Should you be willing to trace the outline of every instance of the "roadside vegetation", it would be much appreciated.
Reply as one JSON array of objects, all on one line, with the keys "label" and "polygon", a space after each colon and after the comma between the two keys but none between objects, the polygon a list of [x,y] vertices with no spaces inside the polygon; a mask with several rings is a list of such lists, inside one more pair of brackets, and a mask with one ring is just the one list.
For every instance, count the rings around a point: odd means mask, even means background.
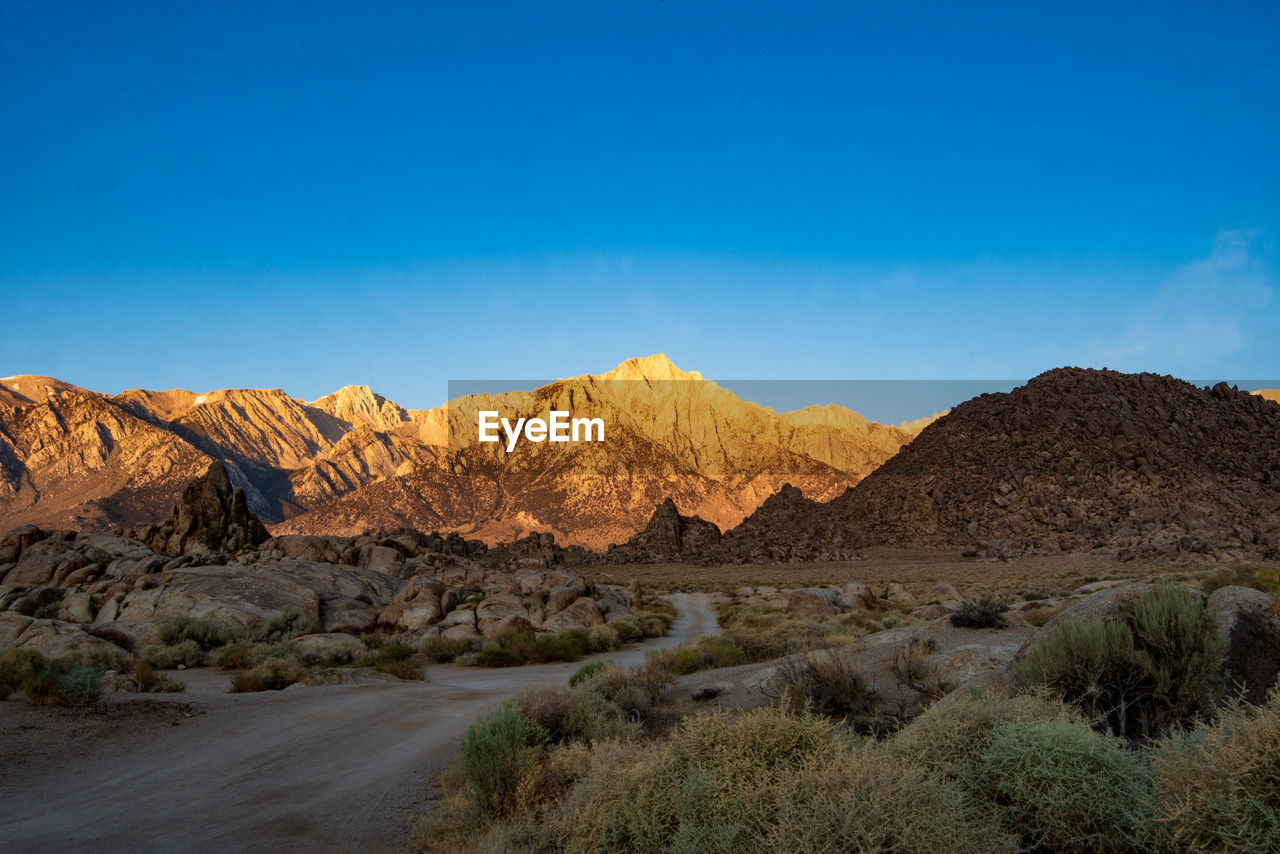
[{"label": "roadside vegetation", "polygon": [[[736,663],[746,652],[728,633],[721,641],[656,653],[630,671],[600,660],[584,666],[564,685],[527,692],[473,726],[440,782],[444,797],[415,827],[414,841],[421,851],[610,852],[1166,852],[1201,851],[1255,853],[1280,851],[1280,689],[1256,707],[1224,696],[1213,680],[1226,652],[1200,597],[1163,585],[1140,599],[1120,619],[1056,623],[1019,666],[1025,686],[1018,690],[967,689],[931,703],[920,716],[877,731],[851,725],[868,689],[837,655],[789,655],[780,666],[772,703],[747,711],[702,713],[679,719],[669,702],[673,680],[705,659]],[[984,606],[971,615],[980,625],[1004,615]],[[907,680],[920,677],[910,660],[901,667]]]}]

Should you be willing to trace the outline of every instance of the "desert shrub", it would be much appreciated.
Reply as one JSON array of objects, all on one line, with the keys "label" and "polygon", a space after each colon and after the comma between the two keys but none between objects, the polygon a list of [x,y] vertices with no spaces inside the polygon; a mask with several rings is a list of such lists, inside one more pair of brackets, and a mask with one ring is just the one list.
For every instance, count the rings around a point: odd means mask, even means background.
[{"label": "desert shrub", "polygon": [[1232,586],[1248,587],[1273,595],[1280,595],[1280,569],[1241,566],[1239,567],[1224,567],[1215,570],[1201,580],[1200,585],[1206,595],[1210,594],[1223,587]]},{"label": "desert shrub", "polygon": [[1211,714],[1218,698],[1217,675],[1226,659],[1227,641],[1217,630],[1216,621],[1205,600],[1187,588],[1171,585],[1161,585],[1135,603],[1132,619],[1136,643],[1150,656],[1153,666],[1155,712],[1164,726],[1187,723],[1197,716]]},{"label": "desert shrub", "polygon": [[260,663],[249,669],[238,672],[232,677],[231,690],[234,694],[270,690],[281,690],[301,680],[305,674],[305,670],[296,659],[268,657]]},{"label": "desert shrub", "polygon": [[988,598],[964,600],[960,605],[949,617],[951,625],[960,628],[1003,628],[1006,624],[1005,614],[1008,610],[1008,605]]},{"label": "desert shrub", "polygon": [[261,630],[261,639],[271,643],[279,643],[297,638],[302,635],[314,633],[323,630],[316,619],[308,615],[296,606],[289,605],[282,608]]},{"label": "desert shrub", "polygon": [[478,665],[486,667],[503,667],[518,666],[525,663],[524,657],[518,652],[495,643],[487,643],[479,652]]},{"label": "desert shrub", "polygon": [[849,716],[861,714],[869,709],[870,692],[864,680],[852,668],[848,660],[831,649],[805,655],[796,655],[783,659],[777,667],[773,679],[767,684],[766,693],[797,712],[808,708],[820,714],[835,716]]},{"label": "desert shrub", "polygon": [[380,672],[386,673],[400,679],[422,681],[425,677],[421,665],[410,659],[395,659],[397,660],[382,661],[375,665],[374,669]]},{"label": "desert shrub", "polygon": [[462,654],[472,651],[474,643],[470,640],[451,638],[436,635],[424,638],[419,645],[419,651],[428,658],[438,663],[444,663],[452,661]]},{"label": "desert shrub", "polygon": [[1034,627],[1042,627],[1051,619],[1064,609],[1066,605],[1059,605],[1057,606],[1028,609],[1020,612],[1025,622]]},{"label": "desert shrub", "polygon": [[677,675],[683,675],[706,669],[732,666],[739,663],[743,657],[742,650],[726,638],[716,635],[703,636],[693,647],[679,646],[650,651],[645,655],[649,666],[665,668]]},{"label": "desert shrub", "polygon": [[955,783],[931,776],[889,756],[873,743],[847,740],[822,719],[774,708],[732,715],[708,714],[686,720],[669,742],[597,761],[569,798],[576,812],[567,826],[567,851],[812,852],[822,851],[979,852],[1011,850],[1009,835],[989,823],[981,825]]},{"label": "desert shrub", "polygon": [[590,679],[600,673],[612,662],[606,659],[593,661],[583,665],[579,668],[569,677],[568,684],[571,688],[577,686],[584,681]]},{"label": "desert shrub", "polygon": [[674,673],[665,667],[654,665],[652,660],[648,660],[642,666],[628,669],[611,662],[597,672],[583,679],[578,687],[584,690],[596,693],[628,712],[634,712],[643,715],[660,702],[662,693],[674,680]]},{"label": "desert shrub", "polygon": [[1264,706],[1253,708],[1241,705],[1230,706],[1217,721],[1167,738],[1152,749],[1154,796],[1154,832],[1157,840],[1167,851],[1234,852],[1245,854],[1280,851],[1280,694],[1273,693]]},{"label": "desert shrub", "polygon": [[202,665],[206,658],[206,653],[195,639],[185,639],[171,645],[163,645],[155,644],[144,647],[139,656],[153,667],[160,669],[171,669],[179,666],[190,667]]},{"label": "desert shrub", "polygon": [[644,634],[639,621],[635,616],[626,615],[617,618],[609,623],[618,635],[619,642],[623,643],[643,638]]},{"label": "desert shrub", "polygon": [[614,628],[606,624],[592,627],[588,630],[587,647],[588,652],[604,652],[615,648],[619,642],[619,634]]},{"label": "desert shrub", "polygon": [[455,658],[454,663],[459,666],[470,667],[479,666],[479,660],[480,654],[477,650],[473,652],[463,653]]},{"label": "desert shrub", "polygon": [[520,655],[532,662],[541,663],[556,661],[576,661],[586,653],[589,641],[589,635],[586,629],[572,628],[557,632],[541,634],[531,639],[521,638],[514,647]]},{"label": "desert shrub", "polygon": [[9,648],[0,653],[0,699],[4,699],[12,693],[21,692],[37,673],[43,670],[45,663],[44,656],[37,651],[23,648]]},{"label": "desert shrub", "polygon": [[537,750],[549,740],[549,734],[545,728],[520,714],[515,703],[508,703],[467,730],[459,751],[460,770],[476,807],[481,813],[492,815],[510,815],[517,786],[523,769],[535,761]]},{"label": "desert shrub", "polygon": [[949,769],[970,755],[985,749],[996,726],[1006,721],[1068,723],[1081,721],[1079,714],[1059,701],[1040,693],[1022,693],[1007,697],[989,690],[973,688],[932,705],[892,737],[887,746],[890,752],[914,764],[937,770]]},{"label": "desert shrub", "polygon": [[897,682],[901,686],[917,692],[921,698],[935,699],[945,693],[945,687],[939,683],[936,671],[929,659],[935,649],[935,641],[923,632],[914,632],[897,647],[890,668]]},{"label": "desert shrub", "polygon": [[127,651],[133,651],[134,645],[132,638],[124,632],[113,626],[101,624],[96,624],[84,628],[87,633],[113,644]]},{"label": "desert shrub", "polygon": [[4,664],[0,668],[0,680],[15,690],[20,690],[27,699],[34,703],[83,707],[94,705],[100,701],[103,693],[103,669],[79,654],[72,653],[55,658],[48,658],[28,650],[12,650],[6,653]]},{"label": "desert shrub", "polygon": [[1084,722],[1009,721],[996,724],[984,749],[971,756],[955,775],[974,797],[991,806],[1007,828],[1018,834],[1025,849],[1061,852],[1141,852],[1149,848],[1145,826],[1149,816],[1149,784],[1143,756],[1126,750],[1123,740],[1095,732]]},{"label": "desert shrub", "polygon": [[799,773],[787,774],[780,782],[774,821],[756,850],[796,852],[983,852],[1016,852],[1016,839],[969,799],[957,782],[888,754],[881,746],[868,743],[848,746],[810,760]]},{"label": "desert shrub", "polygon": [[1163,586],[1137,600],[1128,621],[1096,619],[1090,621],[1066,620],[1056,625],[1048,637],[1040,640],[1016,669],[1026,684],[1044,685],[1080,708],[1099,726],[1127,739],[1141,739],[1212,713],[1218,694],[1213,680],[1224,659],[1226,647],[1202,598],[1179,587]]},{"label": "desert shrub", "polygon": [[720,610],[722,636],[742,651],[742,660],[747,662],[764,661],[811,650],[849,643],[880,627],[863,614],[858,613],[830,616],[803,616],[765,609],[727,606]]},{"label": "desert shrub", "polygon": [[139,658],[134,662],[133,675],[140,693],[179,693],[186,691],[186,685],[180,681],[157,672],[155,668],[144,659]]},{"label": "desert shrub", "polygon": [[210,660],[213,666],[223,669],[230,670],[247,669],[270,657],[271,647],[265,644],[256,643],[246,640],[238,640],[212,653]]},{"label": "desert shrub", "polygon": [[631,738],[639,733],[639,723],[630,720],[626,712],[615,703],[594,690],[573,690],[563,686],[541,686],[526,690],[517,697],[516,704],[521,714],[545,728],[552,742],[593,741],[605,738]]},{"label": "desert shrub", "polygon": [[196,643],[201,650],[208,651],[221,647],[245,637],[244,631],[236,627],[183,615],[179,615],[164,621],[159,630],[159,639],[163,645],[176,646],[188,642]]}]

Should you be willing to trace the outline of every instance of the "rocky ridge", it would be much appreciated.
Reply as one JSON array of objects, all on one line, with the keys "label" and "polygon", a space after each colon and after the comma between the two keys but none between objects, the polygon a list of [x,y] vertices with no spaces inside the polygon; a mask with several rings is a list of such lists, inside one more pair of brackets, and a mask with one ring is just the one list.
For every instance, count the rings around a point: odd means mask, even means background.
[{"label": "rocky ridge", "polygon": [[[178,498],[185,484],[217,459],[225,465],[231,484],[244,490],[247,506],[280,533],[353,536],[371,528],[459,529],[492,543],[515,540],[533,531],[550,531],[562,542],[601,548],[626,539],[643,526],[653,507],[668,497],[723,528],[735,524],[787,481],[818,498],[832,497],[893,455],[915,430],[875,424],[841,407],[817,407],[780,415],[675,366],[664,355],[628,360],[610,372],[558,381],[536,391],[465,397],[433,410],[407,410],[361,386],[349,386],[309,404],[272,389],[234,389],[211,392],[129,390],[113,398],[47,378],[18,376],[0,382],[0,528],[26,523],[93,531],[155,519]],[[523,446],[514,453],[475,441],[475,411],[496,408],[513,417],[542,415],[553,406],[609,423],[609,448],[578,445],[554,455]]]}]

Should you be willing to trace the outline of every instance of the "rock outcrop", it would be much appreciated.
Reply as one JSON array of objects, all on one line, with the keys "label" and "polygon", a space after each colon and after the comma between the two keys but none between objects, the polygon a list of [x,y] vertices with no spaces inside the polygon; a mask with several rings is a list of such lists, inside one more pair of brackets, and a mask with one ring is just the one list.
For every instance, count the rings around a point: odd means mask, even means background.
[{"label": "rock outcrop", "polygon": [[146,525],[124,534],[146,544],[159,554],[171,556],[230,554],[264,543],[270,536],[258,518],[248,510],[243,490],[232,486],[226,467],[216,460],[202,476],[188,485],[167,520],[157,525]]},{"label": "rock outcrop", "polygon": [[720,541],[721,533],[718,527],[696,515],[688,516],[680,514],[674,501],[669,497],[656,507],[646,527],[622,545],[609,548],[608,559],[620,563],[701,562],[714,553]]}]

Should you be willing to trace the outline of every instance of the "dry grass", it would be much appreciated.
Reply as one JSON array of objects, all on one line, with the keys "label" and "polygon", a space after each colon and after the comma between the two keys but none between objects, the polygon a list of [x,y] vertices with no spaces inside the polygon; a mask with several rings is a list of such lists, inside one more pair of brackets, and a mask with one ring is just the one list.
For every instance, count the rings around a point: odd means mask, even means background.
[{"label": "dry grass", "polygon": [[1103,579],[1144,579],[1151,575],[1172,580],[1198,580],[1215,574],[1233,579],[1237,574],[1271,580],[1280,564],[1189,568],[1142,561],[1119,562],[1097,555],[1052,555],[1027,557],[1005,562],[962,557],[960,551],[879,547],[864,550],[865,560],[827,563],[804,562],[777,564],[696,566],[676,564],[585,566],[574,569],[593,582],[626,583],[633,579],[652,591],[694,590],[727,593],[740,586],[800,587],[842,584],[859,580],[877,587],[894,582],[903,583],[911,593],[921,595],[936,582],[951,582],[966,595],[1014,601],[1065,594],[1084,584]]}]

